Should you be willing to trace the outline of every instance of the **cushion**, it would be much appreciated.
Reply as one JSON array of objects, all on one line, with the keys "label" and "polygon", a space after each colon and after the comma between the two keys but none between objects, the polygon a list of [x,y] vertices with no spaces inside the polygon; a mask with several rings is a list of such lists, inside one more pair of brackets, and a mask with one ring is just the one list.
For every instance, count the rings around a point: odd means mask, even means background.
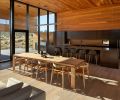
[{"label": "cushion", "polygon": [[21,83],[23,81],[20,81],[14,78],[9,78],[7,83],[6,87],[9,87],[18,83]]},{"label": "cushion", "polygon": [[26,86],[18,91],[15,92],[5,96],[1,97],[0,100],[28,100],[30,95],[32,91],[32,87],[29,85],[30,86]]},{"label": "cushion", "polygon": [[30,100],[46,100],[46,95],[45,91],[42,90],[34,87],[32,87],[32,92],[30,98]]},{"label": "cushion", "polygon": [[[23,82],[19,82],[21,83],[18,83],[14,85],[4,88],[0,90],[0,97],[3,96],[7,95],[18,90],[22,88],[23,84]],[[0,100],[1,100],[1,99],[0,98]]]},{"label": "cushion", "polygon": [[0,83],[0,90],[4,89],[5,87],[6,89],[6,84],[5,84],[1,82]]}]

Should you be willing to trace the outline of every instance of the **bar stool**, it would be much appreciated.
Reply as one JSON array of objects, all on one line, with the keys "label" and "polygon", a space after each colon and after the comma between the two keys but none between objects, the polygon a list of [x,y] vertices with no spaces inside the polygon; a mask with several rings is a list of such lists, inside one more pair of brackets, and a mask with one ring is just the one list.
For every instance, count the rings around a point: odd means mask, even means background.
[{"label": "bar stool", "polygon": [[62,55],[62,51],[60,47],[55,47],[55,56],[60,55],[61,56]]},{"label": "bar stool", "polygon": [[98,55],[96,50],[90,50],[88,53],[88,61],[89,63],[94,60],[95,60],[96,65],[98,62]]},{"label": "bar stool", "polygon": [[87,55],[86,51],[87,52],[85,49],[81,49],[80,51],[79,49],[78,57],[79,59],[83,59],[82,58],[86,60]]},{"label": "bar stool", "polygon": [[74,54],[77,56],[75,56],[78,60],[79,56],[79,53],[80,49],[76,49],[76,53]]},{"label": "bar stool", "polygon": [[70,50],[68,49],[70,48],[64,48],[62,55],[62,56],[69,57]]},{"label": "bar stool", "polygon": [[69,57],[75,57],[76,51],[76,49],[74,48],[70,48],[69,53]]}]

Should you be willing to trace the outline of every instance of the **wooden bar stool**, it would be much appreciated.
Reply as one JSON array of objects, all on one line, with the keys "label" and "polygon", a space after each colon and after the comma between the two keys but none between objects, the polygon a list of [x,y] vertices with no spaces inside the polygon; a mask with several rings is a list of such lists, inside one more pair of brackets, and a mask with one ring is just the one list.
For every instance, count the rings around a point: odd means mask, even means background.
[{"label": "wooden bar stool", "polygon": [[85,59],[86,61],[87,55],[86,50],[84,49],[80,49],[82,50],[79,50],[78,58],[81,59]]},{"label": "wooden bar stool", "polygon": [[78,60],[79,56],[79,51],[82,49],[77,49],[75,55],[77,56],[75,56]]},{"label": "wooden bar stool", "polygon": [[57,55],[61,56],[62,55],[62,51],[60,47],[55,47],[55,54],[53,55],[57,56]]},{"label": "wooden bar stool", "polygon": [[69,55],[69,57],[75,57],[76,53],[76,49],[74,48],[70,48],[69,52],[70,50]]},{"label": "wooden bar stool", "polygon": [[88,61],[89,63],[93,61],[94,59],[95,61],[95,63],[98,64],[98,55],[96,50],[90,50],[88,53]]},{"label": "wooden bar stool", "polygon": [[62,56],[69,57],[69,52],[70,52],[69,48],[64,48],[62,55]]}]

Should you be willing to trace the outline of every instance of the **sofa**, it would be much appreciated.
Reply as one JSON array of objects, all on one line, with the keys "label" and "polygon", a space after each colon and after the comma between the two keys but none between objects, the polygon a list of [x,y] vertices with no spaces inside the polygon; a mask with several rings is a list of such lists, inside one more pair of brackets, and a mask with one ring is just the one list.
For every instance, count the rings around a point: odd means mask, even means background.
[{"label": "sofa", "polygon": [[6,84],[2,82],[0,82],[0,100],[46,100],[46,95],[44,91],[31,86],[25,83],[23,83],[23,82],[13,78],[9,78]]}]

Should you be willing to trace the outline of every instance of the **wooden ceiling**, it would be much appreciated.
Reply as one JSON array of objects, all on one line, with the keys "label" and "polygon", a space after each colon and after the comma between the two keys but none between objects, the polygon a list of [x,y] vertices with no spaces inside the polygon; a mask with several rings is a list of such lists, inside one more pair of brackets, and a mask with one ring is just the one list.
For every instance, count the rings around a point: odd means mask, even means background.
[{"label": "wooden ceiling", "polygon": [[[45,9],[49,10],[53,12],[56,12],[58,16],[57,17],[58,21],[57,26],[58,24],[58,30],[60,31],[64,31],[71,30],[69,31],[84,30],[90,30],[99,29],[97,30],[106,29],[120,29],[120,0],[16,0],[14,1],[19,1],[28,4]],[[9,8],[10,10],[9,4],[10,6],[10,0],[0,0],[0,18],[3,19],[8,19],[10,18],[9,13]],[[25,20],[25,18],[26,6],[20,4],[15,2],[15,19]],[[33,17],[33,18],[30,20],[34,22],[34,17],[36,17],[37,15],[37,10],[34,10],[37,8],[32,8],[34,9],[30,9],[30,16]],[[41,14],[47,13],[43,11]],[[17,24],[21,25],[20,23]],[[21,22],[23,22],[22,20]],[[1,29],[3,29],[2,27]]]},{"label": "wooden ceiling", "polygon": [[120,6],[116,6],[114,7],[110,7],[95,9],[89,10],[87,11],[73,10],[65,12],[58,13],[57,15],[58,17],[57,16],[58,24],[57,22],[58,28],[57,26],[59,32],[60,31],[72,31],[89,30],[107,30],[120,29]]},{"label": "wooden ceiling", "polygon": [[31,5],[32,5],[46,9],[50,10],[54,12],[60,12],[72,10],[88,9],[91,9],[99,7],[104,7],[120,5],[120,0],[17,0]]}]

